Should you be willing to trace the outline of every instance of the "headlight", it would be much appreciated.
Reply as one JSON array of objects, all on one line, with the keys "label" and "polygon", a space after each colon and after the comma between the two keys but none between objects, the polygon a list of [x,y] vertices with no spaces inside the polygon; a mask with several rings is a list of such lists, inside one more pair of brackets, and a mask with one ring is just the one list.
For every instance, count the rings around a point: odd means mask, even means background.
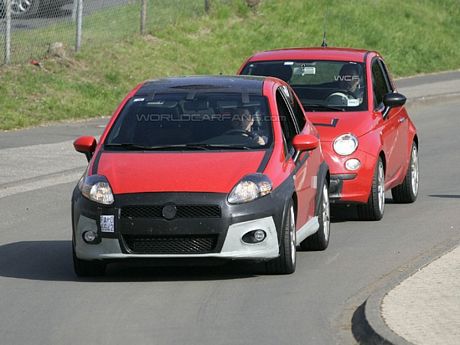
[{"label": "headlight", "polygon": [[246,175],[238,184],[233,188],[228,197],[228,202],[232,204],[237,204],[249,202],[264,196],[272,192],[272,183],[270,179],[265,175],[260,173]]},{"label": "headlight", "polygon": [[86,176],[86,173],[80,180],[78,186],[83,195],[90,200],[102,204],[109,205],[113,203],[114,199],[112,191],[108,181],[105,176],[99,175]]},{"label": "headlight", "polygon": [[333,144],[334,151],[338,154],[344,156],[352,154],[357,148],[358,146],[358,139],[352,134],[345,134],[336,138]]}]

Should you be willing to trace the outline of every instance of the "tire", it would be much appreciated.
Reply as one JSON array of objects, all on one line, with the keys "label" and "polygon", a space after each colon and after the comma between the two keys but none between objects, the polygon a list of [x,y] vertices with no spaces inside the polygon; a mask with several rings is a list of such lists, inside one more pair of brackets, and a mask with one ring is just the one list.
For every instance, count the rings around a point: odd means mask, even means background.
[{"label": "tire", "polygon": [[375,170],[372,182],[371,191],[368,202],[363,205],[358,205],[358,215],[361,220],[377,221],[382,219],[384,213],[385,203],[385,189],[384,185],[385,179],[384,168],[382,159],[379,157]]},{"label": "tire", "polygon": [[282,226],[280,237],[280,253],[279,257],[266,262],[266,272],[269,274],[290,274],[294,272],[296,268],[296,239],[295,216],[294,208],[292,200],[291,200],[288,207],[286,216]]},{"label": "tire", "polygon": [[73,248],[73,262],[75,274],[79,277],[90,277],[103,276],[105,273],[106,263],[99,261],[93,260],[95,261],[89,261],[80,259],[76,257],[75,251]]},{"label": "tire", "polygon": [[318,231],[301,242],[300,246],[302,250],[320,251],[324,250],[328,247],[330,235],[330,213],[329,190],[327,181],[324,182],[321,195],[320,208],[318,214],[319,227]]},{"label": "tire", "polygon": [[413,203],[417,199],[419,187],[419,174],[418,153],[418,149],[415,143],[412,143],[410,160],[408,168],[403,183],[391,189],[392,196],[395,203]]},{"label": "tire", "polygon": [[35,16],[39,13],[40,7],[40,2],[43,2],[43,0],[13,0],[11,1],[12,5],[12,17],[15,18],[27,18]]}]

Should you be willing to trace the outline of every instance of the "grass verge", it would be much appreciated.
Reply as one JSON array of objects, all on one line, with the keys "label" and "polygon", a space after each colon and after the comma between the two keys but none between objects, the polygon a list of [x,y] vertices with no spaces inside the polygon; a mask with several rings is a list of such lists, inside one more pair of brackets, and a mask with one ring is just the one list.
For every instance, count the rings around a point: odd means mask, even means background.
[{"label": "grass verge", "polygon": [[[67,58],[45,58],[41,60],[42,68],[29,64],[0,67],[0,129],[22,128],[52,121],[92,117],[110,114],[124,95],[140,81],[155,77],[194,74],[233,74],[246,57],[257,51],[290,46],[317,46],[321,43],[324,17],[327,12],[328,42],[330,46],[354,47],[379,50],[382,54],[396,77],[460,68],[460,47],[457,43],[460,32],[460,5],[457,0],[398,1],[394,0],[309,2],[298,0],[287,1],[263,0],[256,13],[248,8],[243,0],[213,0],[211,12],[206,16],[202,7],[203,0],[176,1],[156,0],[149,10],[149,34],[142,37],[135,32],[137,27],[137,8],[123,7],[97,12],[85,19],[84,43],[81,53],[75,54],[69,49]],[[57,25],[35,30],[22,38],[31,45],[41,35],[49,35],[50,31],[64,30]]]}]

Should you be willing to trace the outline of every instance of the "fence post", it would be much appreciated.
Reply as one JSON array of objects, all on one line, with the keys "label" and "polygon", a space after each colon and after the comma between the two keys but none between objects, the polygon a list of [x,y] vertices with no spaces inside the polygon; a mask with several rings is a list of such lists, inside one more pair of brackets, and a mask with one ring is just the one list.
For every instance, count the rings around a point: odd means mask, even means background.
[{"label": "fence post", "polygon": [[83,10],[83,0],[76,0],[78,1],[77,6],[76,35],[76,44],[75,49],[77,53],[79,51],[81,47],[82,33]]},{"label": "fence post", "polygon": [[5,33],[4,62],[5,64],[9,64],[11,61],[11,0],[6,0],[5,3],[6,8],[5,19]]},{"label": "fence post", "polygon": [[147,14],[147,0],[141,0],[141,14],[140,31],[141,35],[145,35],[146,24]]},{"label": "fence post", "polygon": [[205,13],[208,14],[210,10],[211,4],[210,5],[210,0],[205,0],[204,6],[205,10]]},{"label": "fence post", "polygon": [[75,22],[77,17],[78,5],[78,1],[80,0],[73,0],[72,9],[72,21]]}]

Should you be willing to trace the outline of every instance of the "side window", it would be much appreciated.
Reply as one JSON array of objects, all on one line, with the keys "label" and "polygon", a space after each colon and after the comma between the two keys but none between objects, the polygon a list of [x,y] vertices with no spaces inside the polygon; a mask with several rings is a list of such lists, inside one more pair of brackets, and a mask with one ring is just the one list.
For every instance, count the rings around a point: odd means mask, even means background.
[{"label": "side window", "polygon": [[300,131],[301,131],[304,129],[306,122],[305,116],[301,106],[300,105],[295,97],[293,97],[293,109],[294,115]]},{"label": "side window", "polygon": [[385,63],[381,60],[380,59],[380,63],[383,69],[383,71],[385,78],[387,82],[387,85],[390,91],[388,92],[392,92],[394,91],[390,77],[390,75],[387,68]]},{"label": "side window", "polygon": [[377,59],[372,62],[372,78],[374,98],[374,107],[378,107],[382,104],[384,95],[388,93],[389,91],[383,72],[379,64]]},{"label": "side window", "polygon": [[297,134],[296,129],[287,104],[279,89],[278,89],[276,93],[276,99],[280,122],[283,133],[289,147],[290,147],[294,136]]}]

